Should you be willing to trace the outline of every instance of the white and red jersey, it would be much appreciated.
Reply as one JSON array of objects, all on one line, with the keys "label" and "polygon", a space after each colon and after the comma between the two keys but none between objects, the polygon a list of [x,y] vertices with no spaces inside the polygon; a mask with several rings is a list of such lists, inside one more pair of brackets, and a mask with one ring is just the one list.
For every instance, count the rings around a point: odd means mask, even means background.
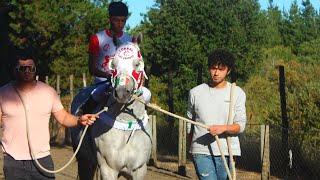
[{"label": "white and red jersey", "polygon": [[[89,48],[89,53],[93,55],[98,56],[98,60],[96,65],[99,70],[109,73],[110,70],[109,70],[108,66],[110,58],[114,56],[116,51],[116,47],[113,42],[113,39],[112,34],[110,30],[104,30],[95,34],[90,37]],[[122,33],[117,35],[117,38],[120,43],[124,43],[129,41],[132,42],[132,37],[123,31]],[[99,77],[95,77],[95,83],[100,82],[106,80],[106,78]]]}]

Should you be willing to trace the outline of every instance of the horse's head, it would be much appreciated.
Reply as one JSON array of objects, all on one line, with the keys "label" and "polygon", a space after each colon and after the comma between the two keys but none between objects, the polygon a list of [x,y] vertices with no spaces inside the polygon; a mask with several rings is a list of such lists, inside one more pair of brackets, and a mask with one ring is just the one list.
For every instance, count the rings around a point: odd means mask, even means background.
[{"label": "horse's head", "polygon": [[144,63],[138,46],[136,43],[128,42],[118,47],[116,51],[115,56],[110,60],[109,64],[109,68],[112,72],[111,82],[114,89],[113,94],[114,98],[120,103],[127,103],[130,99],[133,94],[142,86],[143,76],[146,77],[144,70]]}]

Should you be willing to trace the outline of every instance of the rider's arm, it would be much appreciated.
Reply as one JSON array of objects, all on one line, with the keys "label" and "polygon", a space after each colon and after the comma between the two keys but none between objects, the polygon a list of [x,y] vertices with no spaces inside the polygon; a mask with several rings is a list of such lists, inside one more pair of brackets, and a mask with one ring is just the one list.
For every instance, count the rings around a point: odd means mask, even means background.
[{"label": "rider's arm", "polygon": [[107,73],[98,69],[97,66],[98,56],[93,54],[89,53],[89,70],[90,74],[94,76],[106,78],[110,77],[111,76]]},{"label": "rider's arm", "polygon": [[106,78],[110,76],[105,72],[101,70],[97,67],[98,63],[99,49],[99,41],[97,35],[92,35],[90,38],[88,50],[89,56],[89,70],[90,74],[94,76]]},{"label": "rider's arm", "polygon": [[94,121],[95,121],[98,116],[97,116],[93,114],[86,114],[79,117],[73,115],[69,113],[64,109],[62,109],[58,111],[53,113],[54,118],[62,125],[66,127],[72,127],[78,125],[79,122],[82,125],[92,125]]}]

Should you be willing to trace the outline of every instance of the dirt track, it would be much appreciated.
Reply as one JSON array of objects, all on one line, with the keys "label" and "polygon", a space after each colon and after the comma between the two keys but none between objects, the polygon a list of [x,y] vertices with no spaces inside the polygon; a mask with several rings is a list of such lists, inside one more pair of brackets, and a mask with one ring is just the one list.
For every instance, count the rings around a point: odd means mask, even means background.
[{"label": "dirt track", "polygon": [[[193,165],[188,161],[186,168],[187,173],[187,177],[183,177],[176,174],[178,167],[177,162],[158,162],[158,166],[161,168],[149,167],[147,173],[146,180],[167,180],[190,179],[197,179]],[[71,147],[65,147],[61,148],[53,147],[52,148],[51,152],[55,166],[55,169],[61,168],[71,157],[73,152]],[[77,161],[73,161],[65,170],[55,175],[57,180],[73,180],[77,179]],[[237,170],[237,180],[253,180],[260,179],[260,174],[252,172],[248,172],[239,170]],[[1,154],[0,163],[0,179],[4,179],[2,170],[3,164],[3,158]],[[124,178],[119,178],[122,179]]]},{"label": "dirt track", "polygon": [[[55,166],[55,169],[60,168],[71,158],[73,152],[71,147],[67,147],[59,148],[53,147],[51,151],[51,152]],[[159,170],[156,168],[148,167],[148,172],[146,178],[148,180],[155,180],[153,179],[161,180],[173,180],[182,179],[184,178],[179,178],[179,176],[173,173],[167,172],[163,170]],[[59,180],[73,180],[77,179],[77,163],[78,162],[74,161],[64,170],[56,175],[56,179]],[[0,163],[0,168],[1,166],[0,173],[0,179],[4,179],[2,166],[3,168],[3,157],[1,154]],[[155,172],[157,171],[161,171],[164,173]],[[119,178],[122,179],[124,178]]]}]

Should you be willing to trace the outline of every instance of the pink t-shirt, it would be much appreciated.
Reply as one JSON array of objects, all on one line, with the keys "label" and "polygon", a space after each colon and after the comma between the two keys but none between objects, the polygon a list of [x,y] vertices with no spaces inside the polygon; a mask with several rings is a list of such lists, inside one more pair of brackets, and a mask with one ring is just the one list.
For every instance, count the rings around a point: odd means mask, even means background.
[{"label": "pink t-shirt", "polygon": [[[35,87],[28,93],[19,91],[25,103],[28,117],[29,127],[30,142],[36,157],[41,158],[50,154],[50,147],[49,143],[50,139],[49,128],[49,120],[52,113],[62,110],[63,106],[55,90],[51,87],[42,82],[38,81]],[[28,144],[26,128],[26,120],[24,108],[21,100],[11,83],[10,83],[0,88],[0,105],[1,123],[3,128],[2,143],[2,150],[17,160],[32,160]]]}]

